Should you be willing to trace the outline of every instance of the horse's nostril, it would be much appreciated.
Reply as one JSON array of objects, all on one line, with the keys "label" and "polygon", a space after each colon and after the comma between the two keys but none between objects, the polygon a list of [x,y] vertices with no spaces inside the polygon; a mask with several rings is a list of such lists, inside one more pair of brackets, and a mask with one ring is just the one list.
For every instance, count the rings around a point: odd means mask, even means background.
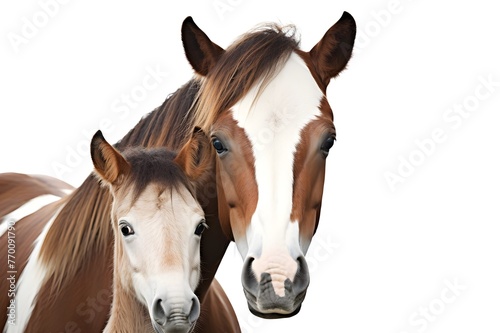
[{"label": "horse's nostril", "polygon": [[194,323],[198,318],[200,314],[200,303],[197,297],[195,295],[192,299],[191,309],[188,318],[188,320],[190,324]]},{"label": "horse's nostril", "polygon": [[297,259],[298,267],[293,282],[293,286],[296,293],[301,293],[306,290],[309,284],[310,280],[309,272],[308,267],[306,260],[304,256],[299,256]]},{"label": "horse's nostril", "polygon": [[164,307],[163,309],[162,299],[158,299],[154,302],[153,311],[153,315],[155,322],[161,326],[164,326],[166,323],[166,313]]},{"label": "horse's nostril", "polygon": [[242,283],[244,287],[247,291],[254,292],[256,292],[258,287],[258,283],[254,273],[252,269],[252,263],[256,259],[252,257],[248,257],[245,261],[243,266],[242,275]]}]

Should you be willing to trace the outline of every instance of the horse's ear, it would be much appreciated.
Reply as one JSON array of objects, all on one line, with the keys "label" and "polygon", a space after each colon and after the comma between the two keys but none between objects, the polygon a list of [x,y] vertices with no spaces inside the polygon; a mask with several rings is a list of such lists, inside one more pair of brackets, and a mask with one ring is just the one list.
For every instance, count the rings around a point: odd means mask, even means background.
[{"label": "horse's ear", "polygon": [[91,155],[96,174],[106,183],[110,185],[116,184],[119,180],[120,176],[128,172],[130,168],[129,164],[121,154],[112,146],[104,138],[101,131],[99,130],[94,135],[91,142]]},{"label": "horse's ear", "polygon": [[349,13],[344,12],[341,18],[327,31],[323,37],[309,52],[310,58],[321,81],[325,89],[332,78],[337,76],[346,66],[351,57],[356,33],[356,24],[354,19]]},{"label": "horse's ear", "polygon": [[175,162],[182,168],[189,179],[194,182],[202,182],[206,176],[212,172],[213,158],[211,151],[211,147],[209,139],[200,127],[195,127],[189,140],[181,149],[175,159]]},{"label": "horse's ear", "polygon": [[190,16],[183,21],[181,32],[183,44],[186,56],[191,65],[196,72],[202,76],[206,76],[216,63],[225,50],[211,41],[205,33],[198,27]]}]

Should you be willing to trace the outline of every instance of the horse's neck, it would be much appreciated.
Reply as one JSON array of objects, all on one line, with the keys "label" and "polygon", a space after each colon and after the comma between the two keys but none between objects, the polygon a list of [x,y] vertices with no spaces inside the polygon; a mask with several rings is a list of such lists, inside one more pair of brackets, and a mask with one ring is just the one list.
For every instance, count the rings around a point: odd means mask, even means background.
[{"label": "horse's neck", "polygon": [[120,243],[115,243],[115,257],[114,270],[113,297],[110,318],[104,330],[105,333],[118,332],[129,333],[138,332],[154,332],[148,312],[145,306],[139,302],[132,288],[130,274],[127,273],[128,269],[122,260],[123,256],[123,250]]},{"label": "horse's neck", "polygon": [[193,79],[189,81],[182,86],[175,92],[167,97],[163,104],[142,118],[115,146],[120,150],[130,146],[157,147],[166,147],[172,150],[178,150],[184,145],[191,135],[193,125],[193,115],[190,111],[199,89],[199,85],[198,81]]},{"label": "horse's neck", "polygon": [[207,222],[210,227],[208,231],[204,233],[201,239],[200,250],[201,260],[202,278],[200,283],[195,292],[202,304],[205,296],[213,281],[217,270],[221,262],[230,241],[225,235],[221,227],[219,219],[218,200],[216,190],[216,178],[214,174],[201,188],[204,189],[212,189],[208,191],[206,190],[201,190],[197,197],[203,208]]}]

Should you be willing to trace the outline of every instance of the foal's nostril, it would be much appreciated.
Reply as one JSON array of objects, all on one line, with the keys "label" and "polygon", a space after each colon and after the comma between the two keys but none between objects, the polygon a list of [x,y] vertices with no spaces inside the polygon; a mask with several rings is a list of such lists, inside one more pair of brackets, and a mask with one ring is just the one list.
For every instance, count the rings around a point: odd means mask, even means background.
[{"label": "foal's nostril", "polygon": [[198,298],[191,292],[191,298],[186,298],[179,302],[165,301],[162,299],[158,298],[153,302],[152,315],[153,323],[157,323],[158,327],[169,332],[186,332],[187,328],[198,320],[201,307]]},{"label": "foal's nostril", "polygon": [[153,309],[153,315],[155,322],[159,324],[160,326],[164,326],[166,323],[166,312],[164,308],[163,309],[162,299],[158,299],[154,302]]},{"label": "foal's nostril", "polygon": [[189,323],[191,324],[197,320],[200,314],[200,303],[197,297],[195,295],[192,299],[191,309],[189,314],[188,319]]}]

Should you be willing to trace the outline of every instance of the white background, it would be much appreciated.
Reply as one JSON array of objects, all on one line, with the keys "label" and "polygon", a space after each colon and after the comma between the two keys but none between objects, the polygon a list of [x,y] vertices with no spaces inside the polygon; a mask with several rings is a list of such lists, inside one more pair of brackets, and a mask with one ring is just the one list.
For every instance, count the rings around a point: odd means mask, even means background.
[{"label": "white background", "polygon": [[[217,275],[233,303],[245,332],[303,332],[307,331],[338,332],[499,332],[500,294],[500,130],[500,54],[498,9],[488,0],[463,1],[312,1],[215,0],[199,1],[67,1],[44,23],[41,2],[25,0],[0,4],[1,39],[0,86],[0,171],[49,174],[78,186],[92,169],[87,150],[89,137],[100,127],[111,143],[117,141],[141,118],[191,77],[192,71],[184,57],[180,36],[181,23],[188,14],[217,43],[225,48],[238,36],[264,20],[295,24],[301,34],[303,48],[309,50],[346,9],[356,18],[359,34],[355,52],[347,70],[329,85],[328,94],[335,116],[338,138],[330,156],[320,226],[307,257],[311,266],[311,284],[301,312],[294,318],[269,321],[258,319],[248,312],[240,281],[241,259],[232,244]],[[114,112],[122,96],[138,89],[150,68],[168,72],[156,89],[152,89],[128,114]],[[9,39],[23,34],[23,26],[36,20],[40,28],[16,48]],[[473,110],[464,118],[444,119],[455,106]],[[387,172],[403,177],[391,188],[386,179]],[[55,172],[54,165],[65,165],[72,155],[72,166],[62,173]],[[439,143],[429,144],[433,132],[441,133]],[[412,160],[416,166],[401,166],[402,160]],[[449,290],[449,284],[459,284],[459,290]],[[430,309],[427,319],[418,313]],[[225,6],[225,11],[217,11],[214,5]],[[416,142],[428,143],[421,149]],[[485,87],[483,80],[494,82]]]}]

